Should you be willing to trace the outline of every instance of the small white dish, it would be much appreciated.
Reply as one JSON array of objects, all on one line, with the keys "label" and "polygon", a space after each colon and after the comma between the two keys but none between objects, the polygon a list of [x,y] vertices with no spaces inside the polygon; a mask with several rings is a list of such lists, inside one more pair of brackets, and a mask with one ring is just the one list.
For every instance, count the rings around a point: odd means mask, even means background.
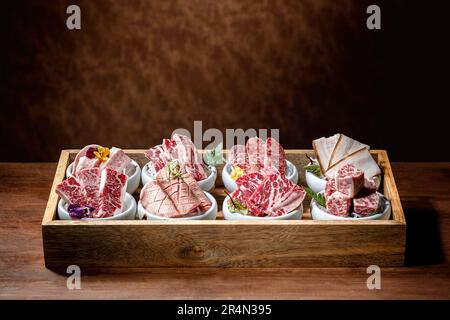
[{"label": "small white dish", "polygon": [[378,196],[382,197],[383,205],[385,206],[383,212],[366,217],[359,217],[361,218],[353,217],[347,217],[337,216],[327,213],[324,208],[317,204],[313,198],[311,201],[311,214],[313,220],[345,220],[349,221],[372,220],[389,220],[391,213],[391,205],[389,200],[385,198],[382,194],[377,192]]},{"label": "small white dish", "polygon": [[229,211],[228,207],[229,197],[228,195],[224,200],[222,207],[222,211],[224,216],[224,219],[229,220],[257,220],[261,221],[266,220],[300,220],[303,213],[303,203],[295,210],[291,212],[281,216],[271,217],[259,217],[248,215],[244,215],[240,213],[236,213]]},{"label": "small white dish", "polygon": [[61,198],[58,204],[58,216],[60,220],[81,220],[85,221],[106,220],[135,220],[136,214],[136,201],[131,194],[127,193],[125,195],[124,207],[121,213],[114,216],[103,218],[89,218],[75,219],[71,218],[67,210],[68,204]]},{"label": "small white dish", "polygon": [[[225,164],[222,171],[222,180],[225,187],[229,193],[233,192],[237,187],[236,181],[231,178],[232,166],[229,164]],[[297,184],[299,176],[298,175],[298,171],[295,165],[289,161],[287,159],[286,162],[287,166],[286,173],[286,178],[292,182],[292,183]]]},{"label": "small white dish", "polygon": [[325,190],[326,182],[328,181],[324,178],[321,178],[306,170],[305,171],[305,176],[306,182],[308,186],[313,192],[317,193],[321,192]]},{"label": "small white dish", "polygon": [[210,209],[200,215],[193,216],[189,217],[179,218],[172,218],[162,217],[149,212],[142,206],[141,201],[138,202],[138,218],[143,220],[145,216],[149,220],[206,220],[215,220],[217,215],[217,203],[214,197],[208,192],[204,192],[212,204]]},{"label": "small white dish", "polygon": [[[139,186],[140,185],[141,177],[141,169],[137,162],[133,160],[132,161],[131,163],[135,166],[135,170],[133,174],[130,176],[128,176],[127,186],[127,190],[126,191],[131,194],[133,194]],[[72,175],[73,167],[74,163],[73,162],[67,167],[66,172],[66,178],[70,177]]]},{"label": "small white dish", "polygon": [[[198,181],[199,187],[204,191],[209,192],[214,189],[217,176],[217,171],[216,167],[212,166],[207,166],[207,170],[209,174],[207,178],[202,180]],[[142,184],[144,185],[150,181],[154,181],[154,179],[149,172],[149,168],[148,167],[149,163],[147,163],[143,168],[141,173],[142,177]]]}]

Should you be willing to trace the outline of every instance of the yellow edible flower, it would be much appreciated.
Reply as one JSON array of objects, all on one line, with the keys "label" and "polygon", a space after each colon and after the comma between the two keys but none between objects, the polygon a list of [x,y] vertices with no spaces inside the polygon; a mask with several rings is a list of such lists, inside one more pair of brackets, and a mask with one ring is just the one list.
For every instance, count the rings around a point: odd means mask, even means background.
[{"label": "yellow edible flower", "polygon": [[237,179],[245,174],[245,171],[241,168],[239,166],[235,166],[232,171],[231,173],[231,177],[234,181],[237,180]]},{"label": "yellow edible flower", "polygon": [[98,147],[97,151],[94,151],[94,155],[99,159],[102,161],[105,161],[109,159],[108,157],[110,152],[109,148],[103,147]]}]

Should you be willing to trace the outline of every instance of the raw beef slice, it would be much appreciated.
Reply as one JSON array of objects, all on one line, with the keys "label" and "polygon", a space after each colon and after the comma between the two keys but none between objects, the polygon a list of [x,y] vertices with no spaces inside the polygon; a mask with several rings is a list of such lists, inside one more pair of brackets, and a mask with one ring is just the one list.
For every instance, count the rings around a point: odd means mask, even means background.
[{"label": "raw beef slice", "polygon": [[100,203],[99,187],[100,185],[100,168],[86,168],[88,169],[83,169],[79,171],[77,175],[77,179],[81,187],[84,192],[86,205],[87,204],[95,208],[94,213],[98,211]]},{"label": "raw beef slice", "polygon": [[115,147],[113,147],[110,151],[110,155],[108,160],[106,162],[102,163],[101,167],[102,171],[105,168],[110,168],[115,170],[121,173],[124,173],[127,166],[131,163],[131,159],[125,154],[123,150]]},{"label": "raw beef slice", "polygon": [[265,178],[263,174],[259,172],[255,172],[253,173],[247,174],[240,177],[236,180],[237,188],[231,195],[232,199],[238,201],[243,205],[247,207],[247,203],[246,198],[248,200]]},{"label": "raw beef slice", "polygon": [[276,168],[282,175],[286,175],[286,161],[284,149],[282,147],[276,140],[272,138],[268,138],[266,141],[266,152],[264,160],[264,167],[269,167],[271,166]]},{"label": "raw beef slice", "polygon": [[326,184],[324,194],[325,198],[327,198],[331,195],[336,191],[336,186],[335,179],[331,179],[326,182]]},{"label": "raw beef slice", "polygon": [[115,170],[110,168],[105,168],[107,169],[102,170],[101,175],[100,186],[99,191],[101,200],[100,201],[99,211],[93,217],[109,217],[121,213],[126,192],[127,181],[127,177],[126,175]]},{"label": "raw beef slice", "polygon": [[162,146],[155,146],[155,147],[148,149],[145,153],[146,158],[150,160],[151,161],[156,172],[159,172],[171,159]]},{"label": "raw beef slice", "polygon": [[85,205],[85,196],[81,187],[77,180],[73,177],[70,177],[60,183],[56,187],[56,192],[66,203],[71,204],[75,204],[81,206]]},{"label": "raw beef slice", "polygon": [[[76,155],[74,162],[73,170],[72,175],[76,175],[76,174],[78,170],[78,165],[81,158],[86,156],[87,152],[90,148],[97,148],[101,146],[96,144],[86,145],[82,150],[81,148],[80,152]],[[90,158],[85,157],[88,159]],[[100,159],[95,158],[98,160]]]},{"label": "raw beef slice", "polygon": [[275,173],[266,175],[263,181],[248,200],[248,208],[252,213],[253,215],[260,216],[280,216],[294,210],[300,206],[305,196],[305,191],[300,187],[292,183],[283,175],[282,176],[277,170]]},{"label": "raw beef slice", "polygon": [[186,217],[202,213],[210,209],[212,204],[198,185],[195,179],[191,176],[186,174],[182,179],[168,179],[170,178],[166,167],[157,174],[157,179],[146,184],[141,192],[140,199],[143,206],[147,211],[160,216],[169,218]]},{"label": "raw beef slice", "polygon": [[364,173],[360,170],[350,164],[347,164],[337,171],[335,179],[336,181],[336,189],[342,193],[343,193],[350,197],[354,197],[360,190],[364,185]]},{"label": "raw beef slice", "polygon": [[355,198],[353,200],[354,212],[357,213],[362,216],[365,216],[372,213],[375,213],[378,209],[380,205],[380,198],[379,194],[375,193],[372,193],[368,195],[363,197]]},{"label": "raw beef slice", "polygon": [[264,161],[266,150],[266,145],[264,141],[257,137],[252,137],[247,141],[246,146],[246,151],[248,155],[250,165],[256,166],[259,167],[263,167],[264,165]]},{"label": "raw beef slice", "polygon": [[243,169],[246,170],[249,166],[249,162],[248,155],[246,151],[246,147],[243,145],[233,145],[235,146],[231,147],[227,155],[227,162],[233,166],[238,166]]},{"label": "raw beef slice", "polygon": [[208,176],[207,170],[202,158],[191,139],[186,136],[178,134],[174,134],[172,140],[176,144],[174,148],[177,152],[178,157],[176,159],[180,160],[184,164],[184,168],[185,172],[191,175],[197,181],[199,181],[207,178]]},{"label": "raw beef slice", "polygon": [[351,198],[344,194],[338,191],[336,191],[331,195],[327,198],[326,205],[326,209],[328,213],[338,216],[348,216],[352,200]]}]

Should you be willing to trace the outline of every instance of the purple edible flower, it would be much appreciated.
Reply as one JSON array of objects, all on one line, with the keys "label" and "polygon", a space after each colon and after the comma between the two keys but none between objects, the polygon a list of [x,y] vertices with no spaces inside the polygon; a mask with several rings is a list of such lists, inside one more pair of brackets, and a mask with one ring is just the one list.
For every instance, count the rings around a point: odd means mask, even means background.
[{"label": "purple edible flower", "polygon": [[95,158],[96,157],[94,153],[96,150],[97,152],[97,148],[91,147],[86,151],[86,156],[91,159]]},{"label": "purple edible flower", "polygon": [[80,206],[77,204],[70,204],[67,209],[71,218],[77,219],[88,218],[92,218],[93,216],[91,212],[92,212],[96,209],[88,205],[84,206]]}]

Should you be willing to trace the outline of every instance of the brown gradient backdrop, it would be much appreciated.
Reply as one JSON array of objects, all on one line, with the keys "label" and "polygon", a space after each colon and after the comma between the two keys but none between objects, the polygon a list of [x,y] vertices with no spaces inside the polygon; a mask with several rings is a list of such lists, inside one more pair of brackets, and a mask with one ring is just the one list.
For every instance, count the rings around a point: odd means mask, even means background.
[{"label": "brown gradient backdrop", "polygon": [[[330,0],[288,1],[199,0],[195,1],[10,1],[3,10],[2,27],[2,104],[0,161],[56,161],[61,148],[78,148],[90,143],[127,148],[144,148],[157,144],[178,127],[192,129],[194,120],[203,120],[203,128],[280,128],[280,142],[287,148],[309,148],[313,138],[338,132],[345,133],[376,148],[387,148],[394,160],[447,160],[448,154],[427,153],[416,149],[435,148],[441,144],[438,135],[445,136],[442,117],[436,116],[440,102],[435,99],[440,83],[433,81],[433,72],[439,72],[434,54],[435,33],[429,33],[430,25],[412,25],[420,12],[433,22],[432,14],[440,10],[434,7],[411,8],[410,1],[334,1]],[[382,31],[369,31],[365,26],[367,4],[378,3],[382,8]],[[71,3],[80,5],[82,12],[82,31],[70,31],[65,28],[66,8]]]}]

